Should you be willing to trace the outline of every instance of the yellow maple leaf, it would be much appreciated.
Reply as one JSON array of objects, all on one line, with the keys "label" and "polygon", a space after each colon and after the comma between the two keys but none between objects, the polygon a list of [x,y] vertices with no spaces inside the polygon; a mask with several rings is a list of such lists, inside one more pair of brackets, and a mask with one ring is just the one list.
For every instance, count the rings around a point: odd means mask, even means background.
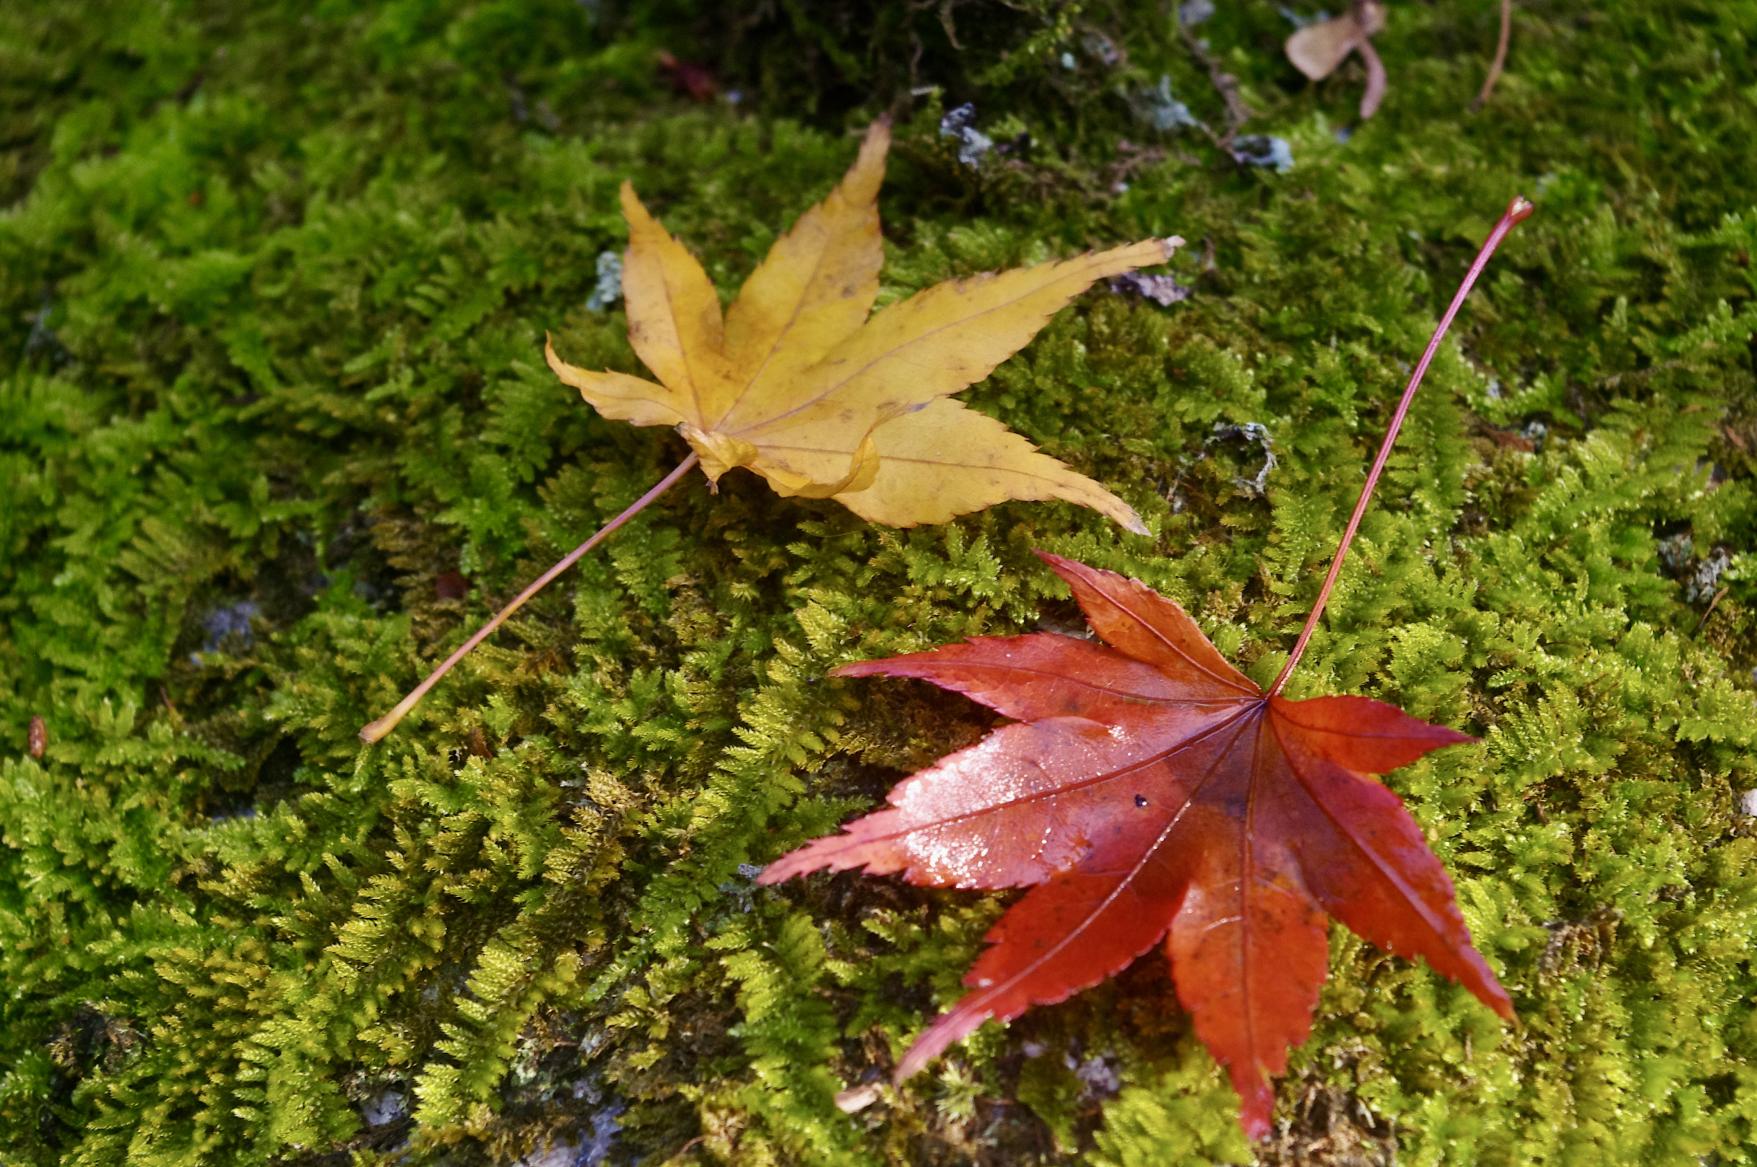
[{"label": "yellow maple leaf", "polygon": [[360,730],[367,743],[383,738],[451,668],[542,588],[699,464],[712,482],[741,465],[761,475],[781,494],[835,499],[870,521],[903,527],[938,522],[1006,500],[1063,499],[1097,510],[1138,534],[1147,532],[1134,510],[1098,483],[1039,451],[1023,436],[951,399],[1020,349],[1065,305],[1099,279],[1164,261],[1182,239],[1150,240],[1054,262],[942,283],[872,314],[883,256],[876,202],[890,140],[888,122],[869,129],[856,161],[837,188],[778,240],[726,311],[700,263],[650,215],[626,182],[620,192],[630,234],[622,280],[631,345],[657,380],[569,365],[546,343],[550,368],[608,419],[677,427],[693,452],[664,479],[521,592],[384,716]]},{"label": "yellow maple leaf", "polygon": [[835,498],[868,520],[895,526],[935,523],[1009,499],[1063,499],[1096,509],[1138,534],[1146,531],[1133,509],[1099,484],[1043,453],[1004,426],[947,398],[983,378],[1031,339],[1057,311],[1097,280],[1165,260],[1179,240],[1150,240],[1066,260],[942,283],[867,317],[878,292],[882,250],[876,201],[891,135],[882,121],[869,129],[857,159],[838,187],[780,238],[722,316],[719,297],[697,259],[650,215],[627,183],[620,193],[631,236],[622,280],[631,344],[658,383],[620,373],[583,370],[546,351],[551,368],[605,416],[641,425],[674,425],[689,443],[711,481],[740,465],[762,475],[779,494]]}]

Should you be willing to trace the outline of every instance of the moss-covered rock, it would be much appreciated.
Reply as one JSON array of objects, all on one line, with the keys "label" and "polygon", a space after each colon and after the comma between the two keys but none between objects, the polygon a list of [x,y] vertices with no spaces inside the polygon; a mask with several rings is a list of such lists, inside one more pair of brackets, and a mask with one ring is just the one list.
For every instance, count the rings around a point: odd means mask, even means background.
[{"label": "moss-covered rock", "polygon": [[[346,3],[0,7],[0,482],[0,1158],[9,1163],[1205,1163],[1743,1163],[1757,1141],[1757,820],[1748,811],[1757,723],[1757,424],[1753,4],[1519,5],[1508,71],[1485,109],[1469,110],[1497,33],[1494,4],[1394,4],[1379,43],[1391,94],[1375,121],[1351,127],[1359,68],[1311,88],[1278,55],[1288,22],[1268,5],[1177,28],[1158,4],[786,2],[741,13],[679,4],[403,0],[361,13]],[[898,774],[982,733],[986,718],[907,684],[825,680],[836,662],[1073,620],[1036,545],[1137,575],[1185,602],[1223,649],[1267,680],[1289,647],[1405,373],[1480,237],[1514,192],[1538,201],[1443,348],[1296,689],[1372,694],[1485,739],[1392,776],[1456,877],[1468,922],[1522,1014],[1506,1027],[1456,987],[1337,931],[1318,1026],[1279,1088],[1283,1130],[1255,1153],[1237,1132],[1234,1099],[1180,1013],[1157,955],[1108,985],[978,1035],[898,1091],[883,1083],[894,1055],[956,985],[1002,901],[837,875],[759,891],[753,867],[873,803]],[[542,368],[545,329],[582,363],[637,370],[617,306],[588,308],[600,256],[622,246],[615,186],[629,178],[728,288],[851,158],[855,131],[885,108],[901,117],[885,213],[888,299],[951,276],[1157,232],[1192,240],[1171,270],[1194,294],[1176,305],[1095,292],[967,397],[1137,505],[1155,532],[1142,540],[1068,506],[1010,504],[939,529],[875,530],[831,503],[780,500],[747,476],[680,489],[526,611],[385,743],[364,751],[353,736],[496,604],[676,463],[679,440],[598,420]],[[1293,168],[1247,166],[1235,131],[1280,139]],[[988,151],[939,135],[940,116],[967,101]],[[1182,101],[1201,126],[1158,128],[1167,101]],[[1215,75],[1230,75],[1251,117],[1231,116]]]}]

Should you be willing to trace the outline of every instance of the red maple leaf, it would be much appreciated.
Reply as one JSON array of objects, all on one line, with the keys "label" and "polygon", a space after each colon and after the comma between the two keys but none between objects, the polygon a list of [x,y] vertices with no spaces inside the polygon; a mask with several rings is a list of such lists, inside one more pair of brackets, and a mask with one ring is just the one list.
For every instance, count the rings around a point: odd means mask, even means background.
[{"label": "red maple leaf", "polygon": [[1229,665],[1178,605],[1134,580],[1040,552],[1066,581],[1104,645],[1052,633],[981,639],[911,655],[844,666],[835,675],[916,677],[964,694],[1017,721],[899,784],[885,809],[787,855],[762,873],[765,884],[821,868],[902,874],[914,883],[968,888],[1035,887],[1000,919],[965,983],[972,991],[924,1031],[896,1068],[904,1078],[988,1018],[1005,1020],[1104,980],[1164,939],[1176,990],[1202,1041],[1231,1074],[1250,1135],[1266,1135],[1273,1101],[1268,1077],[1284,1070],[1288,1048],[1305,1040],[1327,967],[1327,914],[1381,947],[1425,959],[1509,1018],[1509,998],[1471,944],[1448,877],[1398,796],[1371,777],[1468,738],[1363,697],[1327,697],[1298,701],[1270,695]]},{"label": "red maple leaf", "polygon": [[1294,701],[1279,695],[1315,627],[1415,390],[1446,328],[1493,249],[1531,205],[1516,199],[1482,250],[1410,380],[1303,632],[1277,680],[1266,691],[1229,664],[1179,605],[1135,580],[1039,552],[1069,586],[1102,644],[1051,633],[974,640],[921,653],[843,666],[834,675],[914,677],[966,695],[1016,721],[897,785],[883,809],[786,855],[762,872],[768,884],[820,869],[899,873],[914,883],[965,888],[1032,887],[987,934],[988,946],[964,978],[970,992],[924,1030],[896,1067],[899,1081],[990,1018],[1005,1020],[1098,983],[1164,940],[1174,985],[1200,1039],[1230,1073],[1248,1135],[1266,1137],[1274,1105],[1270,1077],[1285,1070],[1288,1050],[1306,1038],[1327,969],[1327,915],[1388,951],[1422,958],[1508,1019],[1510,998],[1471,943],[1450,880],[1397,795],[1374,779],[1439,747],[1474,740],[1364,697],[1336,696]]}]

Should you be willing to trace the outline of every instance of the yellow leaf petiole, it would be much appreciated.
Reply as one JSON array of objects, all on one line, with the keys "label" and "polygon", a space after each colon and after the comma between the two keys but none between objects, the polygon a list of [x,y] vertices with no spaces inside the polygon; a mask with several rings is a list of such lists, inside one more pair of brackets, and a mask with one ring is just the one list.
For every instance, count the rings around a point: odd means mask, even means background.
[{"label": "yellow leaf petiole", "polygon": [[458,648],[385,715],[362,728],[358,734],[365,743],[372,744],[387,736],[406,715],[416,707],[430,689],[467,655],[534,596],[603,540],[661,496],[697,465],[699,458],[693,451],[674,469],[643,495],[530,584]]}]

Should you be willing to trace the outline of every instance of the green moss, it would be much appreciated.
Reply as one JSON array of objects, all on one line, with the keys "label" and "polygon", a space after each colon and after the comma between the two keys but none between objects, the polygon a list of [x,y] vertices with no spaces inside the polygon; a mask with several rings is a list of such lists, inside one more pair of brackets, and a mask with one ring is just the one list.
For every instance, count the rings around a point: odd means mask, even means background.
[{"label": "green moss", "polygon": [[[1468,113],[1495,35],[1493,5],[1396,6],[1378,43],[1392,82],[1382,114],[1347,137],[1359,69],[1306,88],[1278,56],[1287,25],[1272,7],[1222,13],[1197,30],[1256,114],[1246,128],[1290,141],[1292,172],[1241,169],[1201,133],[1158,134],[1135,111],[1160,77],[1218,132],[1221,98],[1158,5],[782,3],[722,26],[688,5],[404,1],[393,5],[13,7],[0,12],[0,564],[0,1158],[22,1164],[509,1163],[557,1139],[615,1162],[1249,1162],[1229,1088],[1191,1033],[1156,955],[1107,985],[979,1034],[900,1089],[886,1075],[924,1019],[949,1001],[1003,900],[843,875],[757,890],[750,867],[872,805],[899,775],[981,735],[989,720],[907,684],[825,680],[834,663],[1077,619],[1030,549],[1040,546],[1135,574],[1187,603],[1222,648],[1266,680],[1283,660],[1406,371],[1479,238],[1514,192],[1537,198],[1437,360],[1296,688],[1372,694],[1484,738],[1392,776],[1454,874],[1472,932],[1513,993],[1522,1022],[1506,1027],[1454,986],[1338,932],[1318,1024],[1280,1087],[1281,1129],[1263,1162],[1748,1163],[1757,1135],[1757,831],[1738,799],[1756,784],[1752,667],[1757,664],[1754,77],[1750,3],[1519,8],[1508,72],[1486,110]],[[729,288],[852,156],[852,132],[883,108],[901,112],[885,213],[888,300],[954,275],[1158,232],[1192,240],[1172,269],[1196,294],[1170,309],[1096,292],[968,397],[1138,505],[1156,534],[1139,540],[1067,506],[1009,504],[940,529],[875,530],[833,504],[780,500],[748,476],[680,489],[501,632],[386,743],[362,752],[353,735],[501,600],[675,464],[677,439],[600,421],[556,384],[539,359],[545,330],[585,362],[637,370],[620,311],[587,311],[599,253],[622,246],[614,189],[628,178]],[[969,99],[985,129],[1031,139],[968,168],[935,130],[941,111]],[[692,107],[653,65],[660,48],[705,64],[741,101]],[[1261,424],[1277,462],[1257,492],[1262,446],[1228,434]],[[49,729],[41,759],[25,750],[32,715]]]}]

